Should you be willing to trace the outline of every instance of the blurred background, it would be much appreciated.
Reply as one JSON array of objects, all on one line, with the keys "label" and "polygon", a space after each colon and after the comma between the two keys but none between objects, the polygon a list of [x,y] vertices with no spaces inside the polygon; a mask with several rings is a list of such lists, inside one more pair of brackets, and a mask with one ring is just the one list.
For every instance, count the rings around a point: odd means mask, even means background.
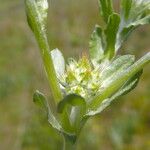
[{"label": "blurred background", "polygon": [[[60,150],[62,146],[62,139],[60,135],[57,135],[47,122],[46,117],[34,104],[32,100],[33,92],[38,89],[51,99],[50,95],[51,95],[46,77],[44,72],[38,47],[33,35],[30,30],[26,21],[24,5],[23,0],[0,0],[0,82],[0,150]],[[149,66],[144,69],[143,75],[137,88],[129,94],[117,100],[101,114],[88,121],[81,134],[77,150],[149,150],[150,148],[150,70]],[[97,0],[50,0],[48,31],[49,41],[51,49],[58,47],[63,52],[66,58],[71,57],[78,58],[82,52],[87,52],[88,48],[88,43],[90,36],[95,24],[103,24],[99,14]],[[138,58],[150,50],[150,26],[144,26],[137,29],[130,37],[123,47],[121,53],[124,54],[128,53],[133,54]],[[119,9],[119,5],[117,0],[114,0],[115,7],[118,12]]]}]

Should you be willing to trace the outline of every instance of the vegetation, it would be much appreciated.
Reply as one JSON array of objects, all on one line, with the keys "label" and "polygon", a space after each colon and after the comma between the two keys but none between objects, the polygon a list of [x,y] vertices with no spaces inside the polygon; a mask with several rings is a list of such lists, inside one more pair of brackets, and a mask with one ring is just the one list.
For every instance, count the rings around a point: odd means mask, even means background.
[{"label": "vegetation", "polygon": [[87,56],[83,56],[78,62],[70,58],[66,67],[62,53],[58,49],[50,50],[46,33],[47,24],[48,6],[47,0],[26,0],[25,2],[28,22],[39,44],[44,65],[55,103],[54,113],[48,103],[44,95],[38,91],[34,94],[33,99],[35,103],[44,108],[48,116],[48,121],[51,125],[54,128],[64,136],[64,145],[63,149],[76,149],[76,142],[81,130],[89,117],[91,117],[103,111],[106,107],[110,105],[113,100],[129,92],[136,87],[137,84],[142,73],[143,67],[150,62],[150,53],[148,53],[137,61],[135,63],[135,57],[132,55],[126,55],[120,56],[116,54],[122,44],[133,30],[140,25],[148,24],[150,21],[150,1],[141,1],[139,2],[135,0],[128,1],[126,0],[122,0],[121,5],[121,11],[120,15],[114,12],[111,0],[99,1],[101,10],[101,14],[106,24],[105,30],[98,26],[97,25],[91,37],[89,51],[90,58]]},{"label": "vegetation", "polygon": [[[37,53],[34,49],[36,49],[34,42],[24,22],[23,10],[20,9],[15,12],[10,13],[8,21],[4,17],[0,26],[4,25],[1,39],[1,49],[9,49],[9,51],[1,51],[3,61],[1,58],[1,81],[3,81],[3,85],[7,87],[9,84],[9,89],[3,88],[1,100],[0,111],[4,114],[2,118],[1,126],[3,130],[0,144],[2,149],[10,149],[10,144],[5,144],[5,148],[3,148],[5,138],[4,134],[8,135],[5,143],[9,142],[13,142],[11,149],[16,149],[17,141],[24,142],[19,149],[60,149],[60,144],[51,144],[56,142],[61,143],[58,139],[51,128],[46,125],[45,119],[36,120],[37,116],[33,118],[35,114],[42,114],[38,111],[34,112],[36,108],[32,104],[30,96],[35,88],[42,89],[44,93],[48,93],[47,83],[42,74],[40,63],[40,59]],[[147,149],[149,136],[148,131],[148,119],[149,93],[148,89],[149,79],[148,68],[146,68],[139,86],[128,97],[126,96],[120,99],[105,111],[101,117],[98,116],[87,122],[79,141],[79,149],[101,149],[117,149],[116,147],[127,149]],[[77,48],[86,50],[85,44],[89,36],[88,35],[92,25],[97,22],[95,17],[89,17],[95,14],[97,10],[93,7],[96,7],[95,2],[85,2],[85,1],[80,3],[84,6],[86,4],[87,8],[80,8],[68,1],[68,7],[61,2],[60,1],[62,8],[58,10],[59,7],[56,2],[52,3],[54,5],[50,8],[53,9],[49,17],[50,22],[49,35],[50,40],[52,49],[56,44],[63,49],[65,49],[64,54],[65,56],[72,55],[73,57],[77,56]],[[148,25],[137,30],[128,41],[128,45],[125,44],[121,51],[124,53],[134,53],[138,56],[142,55],[145,49],[148,49],[149,29]],[[86,25],[83,29],[80,22],[84,23],[82,17],[87,15],[88,17]],[[75,10],[81,13],[80,17],[77,17],[79,22],[71,21],[76,19],[76,15]],[[68,16],[64,18],[59,18],[58,16],[63,13]],[[25,133],[24,137],[19,138],[18,134]],[[91,7],[92,14],[90,14],[86,11]],[[68,35],[67,26],[72,33]],[[69,41],[68,46],[62,41]],[[17,138],[13,138],[9,135],[16,135]],[[4,43],[9,36],[9,41]],[[13,70],[8,68],[13,65]],[[58,25],[59,21],[63,23]],[[57,29],[59,30],[60,34],[58,34]],[[72,51],[70,51],[70,47],[72,47]],[[63,37],[64,31],[65,29],[65,34]],[[127,47],[125,52],[123,50]],[[36,57],[36,61],[32,61],[35,59]],[[89,134],[87,136],[87,130]],[[26,129],[25,131],[21,129]],[[125,99],[125,101],[121,100]]]}]

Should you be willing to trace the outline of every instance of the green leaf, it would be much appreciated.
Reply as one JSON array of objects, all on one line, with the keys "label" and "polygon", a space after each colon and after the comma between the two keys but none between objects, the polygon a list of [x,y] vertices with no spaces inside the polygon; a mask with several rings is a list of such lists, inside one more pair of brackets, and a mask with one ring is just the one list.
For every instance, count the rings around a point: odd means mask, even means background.
[{"label": "green leaf", "polygon": [[40,107],[45,109],[46,111],[47,109],[47,104],[45,96],[40,92],[38,91],[36,91],[33,96],[33,102]]},{"label": "green leaf", "polygon": [[78,133],[81,126],[81,122],[84,115],[86,111],[86,104],[84,98],[83,98],[80,96],[75,94],[72,94],[68,95],[61,101],[60,102],[58,105],[58,112],[60,113],[62,121],[62,125],[67,132],[70,132],[76,134]]},{"label": "green leaf", "polygon": [[140,25],[142,25],[149,24],[150,22],[150,15],[147,16],[141,19],[129,24],[127,28],[132,27],[136,27]]},{"label": "green leaf", "polygon": [[60,50],[56,49],[55,49],[51,51],[51,55],[53,62],[56,73],[58,78],[62,76],[64,74],[65,70],[65,61],[63,55]]},{"label": "green leaf", "polygon": [[126,24],[130,24],[130,23],[138,20],[147,16],[148,13],[149,15],[150,11],[149,13],[150,7],[150,1],[148,0],[139,0],[141,1],[137,0],[122,0],[121,3],[121,14],[122,18]]},{"label": "green leaf", "polygon": [[33,96],[33,100],[35,104],[36,104],[46,111],[48,117],[48,121],[51,125],[51,126],[59,131],[62,131],[62,127],[61,126],[55,117],[52,113],[49,105],[48,102],[45,97],[41,92],[37,91],[36,91]]},{"label": "green leaf", "polygon": [[121,3],[121,21],[118,34],[117,37],[116,50],[118,50],[121,46],[122,44],[128,37],[133,30],[140,25],[150,24],[150,1],[148,0],[122,0]]},{"label": "green leaf", "polygon": [[34,33],[39,45],[40,49],[41,49],[41,53],[44,65],[47,75],[51,89],[53,95],[55,100],[58,101],[61,99],[62,99],[62,95],[57,78],[55,70],[53,64],[52,60],[51,55],[49,55],[50,50],[46,33],[46,29],[48,10],[48,4],[47,0],[25,0],[25,4],[26,10],[27,18],[29,25]]},{"label": "green leaf", "polygon": [[104,45],[103,32],[100,26],[96,25],[94,30],[91,36],[91,38],[89,44],[89,49],[90,57],[94,66],[102,60],[104,56]]},{"label": "green leaf", "polygon": [[121,93],[123,93],[119,95],[118,93],[119,96],[118,97],[126,94],[133,90],[137,85],[141,76],[143,72],[143,69],[141,70],[127,81],[119,91]]},{"label": "green leaf", "polygon": [[69,133],[64,130],[58,120],[54,115],[51,110],[49,105],[48,102],[45,97],[41,92],[37,91],[36,91],[33,96],[33,100],[35,104],[43,109],[47,114],[49,124],[55,129],[59,132],[60,132],[64,135],[71,139],[75,139],[76,137],[76,135],[74,134]]},{"label": "green leaf", "polygon": [[107,43],[105,51],[105,56],[109,59],[113,58],[115,54],[115,47],[117,36],[118,28],[119,30],[120,19],[119,15],[114,13],[115,14],[113,14],[109,17],[107,27],[105,31],[106,37],[106,45]]},{"label": "green leaf", "polygon": [[84,98],[81,97],[81,96],[74,94],[69,94],[71,95],[67,95],[63,100],[59,102],[58,107],[58,112],[61,113],[62,113],[67,106],[67,104],[71,105],[72,106],[81,106],[85,104],[85,102]]},{"label": "green leaf", "polygon": [[110,80],[109,83],[107,83],[98,95],[92,100],[91,101],[88,105],[88,107],[89,111],[93,111],[97,109],[100,105],[102,101],[108,98],[109,98],[123,86],[127,80],[128,80],[136,74],[141,70],[142,70],[144,66],[150,62],[150,52],[148,53],[128,68],[119,73]]},{"label": "green leaf", "polygon": [[110,82],[107,80],[111,80],[115,76],[117,76],[115,75],[125,70],[134,63],[135,59],[135,56],[131,55],[122,55],[124,56],[119,56],[115,59],[110,62],[108,66],[105,66],[105,67],[101,73],[101,80],[105,85],[105,81],[108,82]]},{"label": "green leaf", "polygon": [[85,117],[90,116],[92,116],[100,113],[107,107],[115,100],[121,96],[126,94],[133,90],[137,85],[142,74],[142,70],[140,71],[135,75],[128,80],[127,81],[120,89],[121,90],[119,90],[112,96],[110,97],[112,98],[108,98],[104,100],[103,100],[99,107],[95,110],[93,112],[93,110],[88,112],[85,116]]},{"label": "green leaf", "polygon": [[[135,61],[135,57],[132,55],[122,55],[124,56],[119,56],[115,59],[111,61],[109,65],[104,67],[104,69],[101,73],[101,87],[102,91],[106,86],[107,88],[108,83],[109,85],[110,83],[113,79],[114,78],[121,72],[129,68],[134,62]],[[90,112],[91,115],[99,112],[99,109],[100,109],[101,111],[101,104],[98,110],[93,112]],[[108,101],[109,103],[109,98]],[[103,102],[102,103],[103,105]]]},{"label": "green leaf", "polygon": [[105,22],[107,23],[108,21],[109,16],[113,13],[113,9],[112,0],[99,0],[99,4],[101,12],[101,14]]},{"label": "green leaf", "polygon": [[122,9],[122,13],[121,11],[122,15],[123,19],[124,17],[124,20],[128,20],[130,15],[130,12],[132,8],[132,0],[122,0],[121,3]]}]

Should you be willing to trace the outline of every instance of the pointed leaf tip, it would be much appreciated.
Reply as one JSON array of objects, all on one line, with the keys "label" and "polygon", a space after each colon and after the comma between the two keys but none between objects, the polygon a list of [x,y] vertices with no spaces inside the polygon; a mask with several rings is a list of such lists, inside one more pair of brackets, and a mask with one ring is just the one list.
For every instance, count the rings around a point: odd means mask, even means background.
[{"label": "pointed leaf tip", "polygon": [[43,94],[37,90],[34,94],[33,97],[33,102],[37,105],[44,108],[46,107],[46,102],[45,104],[46,100]]},{"label": "pointed leaf tip", "polygon": [[53,62],[56,73],[58,78],[62,76],[64,74],[65,70],[65,61],[63,55],[60,50],[56,48],[57,49],[55,49],[50,52],[52,57]]},{"label": "pointed leaf tip", "polygon": [[40,31],[45,32],[46,28],[47,21],[48,9],[48,4],[47,0],[25,0],[25,4],[27,16],[27,18],[29,25],[34,33],[37,34],[38,32],[38,31],[42,30]]},{"label": "pointed leaf tip", "polygon": [[33,96],[33,101],[39,106],[44,109],[47,114],[48,120],[48,121],[51,125],[51,126],[59,131],[62,131],[63,132],[62,128],[55,116],[53,114],[47,100],[44,95],[45,94],[40,93],[42,92],[36,91]]},{"label": "pointed leaf tip", "polygon": [[96,25],[94,30],[91,36],[89,44],[89,52],[92,62],[94,66],[101,61],[104,57],[104,45],[103,32],[100,26]]},{"label": "pointed leaf tip", "polygon": [[117,36],[116,49],[117,50],[121,47],[124,41],[127,40],[128,37],[132,32],[134,30],[141,25],[149,24],[150,22],[150,1],[148,0],[121,0],[121,21],[118,34]]}]

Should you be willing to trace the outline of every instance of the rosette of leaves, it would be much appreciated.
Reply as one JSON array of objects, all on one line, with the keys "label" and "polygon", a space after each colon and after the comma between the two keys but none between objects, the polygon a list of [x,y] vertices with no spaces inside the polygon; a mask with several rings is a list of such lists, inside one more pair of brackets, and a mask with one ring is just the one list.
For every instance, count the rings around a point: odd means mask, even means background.
[{"label": "rosette of leaves", "polygon": [[141,58],[135,62],[135,56],[129,54],[121,56],[117,54],[123,43],[134,29],[141,25],[150,23],[150,0],[121,0],[121,10],[119,15],[113,10],[112,0],[99,0],[100,12],[106,24],[105,28],[102,29],[99,25],[96,25],[91,37],[89,44],[89,56],[83,55],[78,61],[70,57],[66,63],[61,51],[57,49],[51,50],[49,46],[46,32],[47,26],[48,4],[47,0],[25,0],[25,4],[28,23],[34,34],[39,45],[43,62],[55,103],[55,108],[53,111],[44,95],[40,92],[36,91],[33,97],[34,102],[43,108],[47,112],[48,120],[52,127],[54,128],[63,135],[65,140],[64,149],[75,149],[75,144],[81,130],[87,119],[103,111],[106,107],[110,105],[112,101],[134,89],[137,85],[143,70],[143,67],[150,62],[150,51]]}]

